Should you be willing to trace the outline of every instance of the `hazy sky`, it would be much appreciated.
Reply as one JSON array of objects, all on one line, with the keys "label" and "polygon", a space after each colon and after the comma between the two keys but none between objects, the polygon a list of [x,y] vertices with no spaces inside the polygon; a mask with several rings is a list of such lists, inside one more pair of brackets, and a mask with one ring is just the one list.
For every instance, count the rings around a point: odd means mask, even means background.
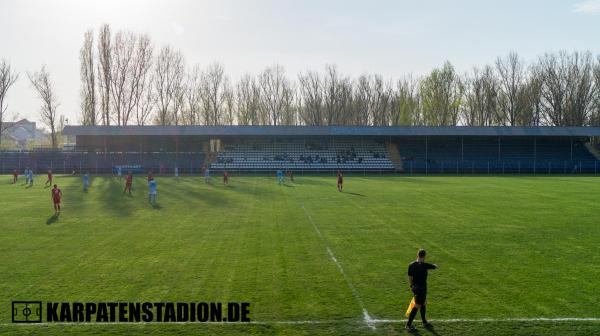
[{"label": "hazy sky", "polygon": [[367,72],[381,73],[385,78],[397,79],[409,73],[421,75],[449,59],[461,73],[474,66],[492,62],[498,56],[514,50],[529,61],[546,51],[567,50],[589,50],[600,55],[600,0],[510,0],[496,1],[470,0],[393,0],[389,1],[313,0],[304,1],[270,0],[227,1],[157,0],[138,1],[110,0],[0,0],[0,58],[6,58],[21,75],[9,93],[8,100],[9,112],[38,122],[39,103],[26,77],[26,72],[35,70],[46,64],[55,84],[61,104],[57,113],[66,115],[71,124],[79,122],[79,65],[78,54],[85,30],[109,23],[114,31],[123,29],[150,35],[156,47],[169,44],[183,52],[187,65],[198,64],[204,66],[214,61],[223,62],[226,70],[234,79],[246,72],[255,73],[274,63],[282,64],[291,78],[300,71],[308,69],[322,70],[327,63],[337,64],[340,71],[354,76]]}]

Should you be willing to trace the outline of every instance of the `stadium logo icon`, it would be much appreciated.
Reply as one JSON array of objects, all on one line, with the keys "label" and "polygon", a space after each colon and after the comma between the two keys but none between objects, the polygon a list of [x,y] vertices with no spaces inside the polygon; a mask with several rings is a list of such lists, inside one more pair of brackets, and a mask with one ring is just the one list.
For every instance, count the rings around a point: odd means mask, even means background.
[{"label": "stadium logo icon", "polygon": [[42,323],[42,301],[12,301],[12,323]]}]

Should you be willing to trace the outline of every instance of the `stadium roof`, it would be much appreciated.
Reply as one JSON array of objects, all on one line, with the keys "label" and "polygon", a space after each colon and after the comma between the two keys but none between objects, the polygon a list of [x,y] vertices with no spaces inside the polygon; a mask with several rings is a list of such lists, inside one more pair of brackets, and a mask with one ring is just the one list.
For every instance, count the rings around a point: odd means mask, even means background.
[{"label": "stadium roof", "polygon": [[65,126],[62,134],[80,136],[387,136],[535,136],[554,136],[577,137],[600,136],[600,127],[557,127],[551,126],[529,127],[496,126],[484,127],[454,126],[433,127],[417,126],[382,127],[367,126]]}]

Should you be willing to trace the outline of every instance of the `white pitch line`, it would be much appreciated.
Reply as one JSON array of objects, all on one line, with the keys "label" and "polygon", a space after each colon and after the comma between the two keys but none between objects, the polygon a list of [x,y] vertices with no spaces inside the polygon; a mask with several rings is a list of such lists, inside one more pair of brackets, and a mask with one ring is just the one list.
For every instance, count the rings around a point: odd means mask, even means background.
[{"label": "white pitch line", "polygon": [[[357,323],[364,323],[364,320],[348,320],[341,319],[339,320],[300,320],[266,321],[234,322],[61,322],[23,323],[0,323],[1,327],[13,326],[17,327],[36,326],[45,326],[58,325],[77,326],[92,325],[96,326],[103,325],[138,325],[151,326],[196,325],[303,325],[326,324],[335,324],[344,323],[348,324]],[[530,318],[466,318],[444,319],[430,319],[429,321],[442,324],[461,323],[491,323],[514,322],[600,322],[600,317],[556,317],[552,318],[544,317],[534,317]],[[406,320],[392,319],[371,319],[369,323],[374,324],[406,323]]]},{"label": "white pitch line", "polygon": [[[479,322],[484,323],[507,322],[600,322],[600,317],[556,317],[552,318],[542,317],[533,317],[531,318],[466,318],[444,319],[429,319],[429,321],[439,323],[462,323]],[[407,321],[405,319],[397,320],[399,319],[373,319],[371,323],[403,323]]]},{"label": "white pitch line", "polygon": [[320,239],[324,241],[327,251],[330,257],[335,264],[338,268],[343,277],[352,293],[355,299],[358,303],[362,311],[363,315],[363,319],[367,326],[372,329],[376,329],[375,325],[371,321],[373,320],[366,309],[361,297],[357,291],[344,270],[342,266],[338,261],[331,249],[327,244],[318,227],[316,223],[313,219],[309,212],[308,212],[305,207],[302,203],[302,208],[315,230]]}]

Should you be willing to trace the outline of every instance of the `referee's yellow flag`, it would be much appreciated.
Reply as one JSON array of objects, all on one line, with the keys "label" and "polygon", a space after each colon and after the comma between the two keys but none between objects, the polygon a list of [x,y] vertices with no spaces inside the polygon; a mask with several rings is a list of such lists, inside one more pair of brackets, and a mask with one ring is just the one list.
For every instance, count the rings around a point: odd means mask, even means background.
[{"label": "referee's yellow flag", "polygon": [[405,317],[409,317],[410,313],[412,310],[415,304],[414,296],[411,301],[405,314]]}]

